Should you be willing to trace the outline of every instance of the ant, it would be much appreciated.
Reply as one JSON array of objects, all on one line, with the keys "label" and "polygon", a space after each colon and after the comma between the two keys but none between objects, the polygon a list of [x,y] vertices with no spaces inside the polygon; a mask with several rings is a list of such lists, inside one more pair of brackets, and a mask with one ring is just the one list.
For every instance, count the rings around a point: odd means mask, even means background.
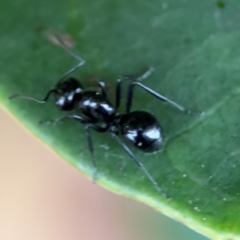
[{"label": "ant", "polygon": [[[52,123],[56,123],[68,119],[73,119],[81,123],[85,128],[87,136],[88,147],[91,154],[94,168],[93,181],[96,181],[97,166],[94,157],[94,149],[92,140],[89,129],[92,129],[100,133],[109,132],[119,145],[124,149],[126,153],[144,173],[159,193],[167,199],[171,198],[160,188],[158,184],[147,170],[140,160],[136,157],[127,145],[119,136],[121,135],[133,146],[139,150],[144,152],[151,153],[158,151],[163,148],[164,142],[162,128],[156,118],[151,114],[145,111],[131,111],[134,89],[137,86],[149,93],[161,101],[167,102],[183,112],[188,112],[185,108],[158,93],[139,82],[147,78],[154,70],[151,66],[141,77],[127,76],[119,78],[116,85],[116,98],[115,107],[111,103],[108,96],[104,81],[99,81],[98,85],[101,91],[91,91],[85,90],[79,81],[72,77],[67,77],[72,73],[85,64],[85,60],[83,59],[64,44],[60,38],[56,36],[60,46],[66,50],[72,56],[80,62],[77,65],[68,71],[46,95],[46,97],[41,101],[31,97],[17,94],[10,97],[8,99],[19,98],[25,98],[40,103],[46,103],[52,94],[55,98],[55,103],[60,110],[67,111],[78,110],[81,115],[71,114],[53,121]],[[127,79],[130,80],[128,88],[126,107],[126,112],[121,115],[118,111],[121,101],[121,87],[122,81]]]}]

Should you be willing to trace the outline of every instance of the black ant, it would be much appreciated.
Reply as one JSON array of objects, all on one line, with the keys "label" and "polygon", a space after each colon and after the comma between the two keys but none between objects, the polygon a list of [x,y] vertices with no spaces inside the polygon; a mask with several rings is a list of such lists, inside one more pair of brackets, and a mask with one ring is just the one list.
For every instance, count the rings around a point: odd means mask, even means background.
[{"label": "black ant", "polygon": [[[139,82],[140,81],[146,78],[153,72],[153,68],[151,68],[141,76],[137,78],[132,76],[126,76],[118,79],[116,86],[116,100],[115,107],[111,104],[105,87],[105,83],[101,81],[98,82],[101,91],[89,91],[85,90],[79,81],[72,77],[68,78],[67,77],[76,70],[85,64],[85,61],[71,50],[57,37],[56,37],[62,47],[71,55],[79,61],[78,65],[68,71],[58,82],[53,89],[49,91],[44,99],[40,101],[31,97],[17,94],[10,97],[10,99],[17,98],[26,98],[41,103],[46,103],[52,93],[55,97],[55,103],[60,110],[65,111],[78,110],[81,115],[70,114],[54,121],[54,123],[68,119],[73,119],[81,123],[85,126],[87,137],[88,147],[91,154],[94,167],[94,172],[93,179],[96,179],[97,166],[94,157],[94,150],[89,128],[101,133],[108,131],[134,162],[140,167],[159,193],[166,198],[169,199],[168,195],[162,190],[144,166],[133,153],[127,145],[120,139],[119,135],[121,135],[133,146],[141,151],[150,153],[158,151],[163,147],[164,143],[162,129],[158,121],[152,114],[144,111],[135,111],[131,112],[132,101],[133,97],[134,87],[138,86],[158,99],[169,103],[177,108],[181,111],[187,111],[183,107],[163,96]],[[126,111],[123,115],[118,112],[121,100],[121,82],[126,79],[131,80],[129,84],[128,89],[126,108]]]}]

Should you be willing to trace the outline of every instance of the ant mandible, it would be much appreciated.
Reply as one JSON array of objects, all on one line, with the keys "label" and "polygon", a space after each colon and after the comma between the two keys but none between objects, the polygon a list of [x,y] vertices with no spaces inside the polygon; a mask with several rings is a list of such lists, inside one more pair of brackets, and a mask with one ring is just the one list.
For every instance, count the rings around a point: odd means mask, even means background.
[{"label": "ant mandible", "polygon": [[[105,83],[101,81],[98,82],[101,91],[91,91],[85,90],[79,81],[74,78],[68,76],[79,68],[85,64],[85,60],[78,55],[65,45],[59,37],[55,36],[62,48],[80,62],[77,65],[68,71],[57,83],[54,88],[50,90],[42,101],[36,99],[28,96],[16,94],[10,97],[10,99],[17,98],[24,98],[35,101],[39,103],[46,103],[52,93],[55,98],[55,103],[60,110],[65,111],[78,110],[82,116],[73,114],[68,115],[53,121],[54,123],[68,119],[73,119],[81,123],[85,126],[87,137],[88,147],[91,154],[94,167],[93,179],[96,180],[97,166],[94,157],[94,150],[89,128],[101,133],[108,131],[116,141],[125,151],[129,156],[142,170],[146,176],[151,182],[158,192],[164,197],[169,199],[169,197],[160,187],[139,159],[137,158],[126,144],[119,136],[120,134],[134,147],[144,152],[152,153],[160,150],[163,146],[164,142],[162,129],[157,119],[151,114],[145,111],[131,111],[134,87],[138,86],[158,99],[167,102],[182,111],[186,111],[186,109],[178,104],[154,91],[141,83],[139,82],[148,77],[154,70],[152,67],[140,77],[126,76],[118,79],[116,86],[116,100],[115,107],[111,104],[105,87]],[[123,115],[118,112],[121,101],[121,84],[124,79],[131,80],[128,87],[126,111]]]}]

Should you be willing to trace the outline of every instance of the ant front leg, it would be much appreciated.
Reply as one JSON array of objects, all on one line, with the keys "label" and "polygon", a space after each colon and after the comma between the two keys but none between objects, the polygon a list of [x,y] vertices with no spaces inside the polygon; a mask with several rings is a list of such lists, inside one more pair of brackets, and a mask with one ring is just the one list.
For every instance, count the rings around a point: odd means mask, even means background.
[{"label": "ant front leg", "polygon": [[121,99],[121,86],[122,80],[126,80],[127,78],[127,80],[136,81],[141,81],[145,79],[151,75],[153,73],[154,69],[153,67],[150,67],[147,71],[142,74],[141,76],[137,77],[133,75],[127,75],[122,77],[118,79],[116,87],[116,109],[117,111],[120,105]]},{"label": "ant front leg", "polygon": [[137,81],[141,81],[147,78],[154,72],[154,68],[152,67],[151,66],[148,70],[136,79]]},{"label": "ant front leg", "polygon": [[61,82],[65,79],[66,79],[66,77],[72,73],[85,64],[85,60],[80,57],[79,55],[74,52],[67,46],[66,45],[61,39],[61,38],[56,35],[55,36],[56,40],[57,40],[62,48],[68,53],[80,62],[77,65],[71,69],[61,77],[57,84]]}]

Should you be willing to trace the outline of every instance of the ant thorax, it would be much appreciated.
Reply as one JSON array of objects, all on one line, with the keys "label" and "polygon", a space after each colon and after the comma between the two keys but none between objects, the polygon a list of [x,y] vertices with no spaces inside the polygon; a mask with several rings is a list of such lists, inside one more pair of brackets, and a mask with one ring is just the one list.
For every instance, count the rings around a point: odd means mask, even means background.
[{"label": "ant thorax", "polygon": [[78,103],[78,108],[81,112],[83,114],[96,122],[105,122],[107,123],[112,122],[115,117],[116,112],[115,109],[105,96],[97,92],[91,91],[87,91],[83,93],[81,98],[79,102]]}]

